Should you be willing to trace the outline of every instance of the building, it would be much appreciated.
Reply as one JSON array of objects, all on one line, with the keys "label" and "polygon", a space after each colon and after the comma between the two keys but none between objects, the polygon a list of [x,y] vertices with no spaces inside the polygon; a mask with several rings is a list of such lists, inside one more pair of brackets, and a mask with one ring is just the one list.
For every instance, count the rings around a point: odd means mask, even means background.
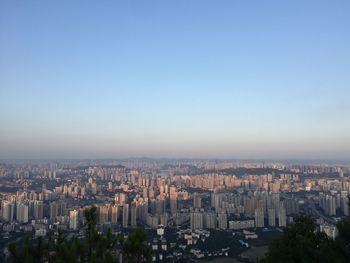
[{"label": "building", "polygon": [[264,210],[262,208],[258,208],[256,209],[255,210],[255,214],[254,212],[255,218],[255,227],[262,227],[266,226],[264,224]]},{"label": "building", "polygon": [[43,219],[43,201],[35,201],[34,204],[34,218],[37,219]]},{"label": "building", "polygon": [[156,203],[156,213],[159,215],[163,214],[165,211],[165,204],[166,204],[164,199],[162,198],[157,198]]},{"label": "building", "polygon": [[201,207],[201,197],[198,193],[194,193],[193,196],[193,205],[196,210],[196,208],[200,209]]},{"label": "building", "polygon": [[117,198],[116,199],[116,203],[123,205],[124,204],[127,202],[127,195],[124,193],[119,193]]},{"label": "building", "polygon": [[124,204],[123,207],[122,222],[122,227],[126,228],[128,227],[129,215],[129,206],[128,204]]},{"label": "building", "polygon": [[272,227],[275,227],[276,225],[276,213],[274,208],[269,208],[268,211],[268,225]]},{"label": "building", "polygon": [[157,235],[162,236],[163,236],[165,231],[165,227],[163,225],[159,225],[159,227],[157,229]]},{"label": "building", "polygon": [[321,193],[319,199],[319,204],[327,215],[333,216],[336,215],[336,200],[335,196],[329,195],[325,195]]},{"label": "building", "polygon": [[216,227],[216,213],[211,212],[207,212],[203,214],[203,224],[204,228],[209,229],[215,229]]},{"label": "building", "polygon": [[51,202],[50,205],[50,218],[51,222],[55,222],[58,215],[58,204],[55,202]]},{"label": "building", "polygon": [[325,224],[321,224],[320,227],[320,231],[326,233],[326,235],[333,239],[335,239],[336,238],[338,234],[338,231],[336,227],[337,226]]},{"label": "building", "polygon": [[76,210],[71,210],[69,213],[69,228],[73,230],[77,230],[78,228],[78,211]]},{"label": "building", "polygon": [[104,223],[109,221],[108,219],[108,215],[109,207],[105,205],[103,206],[99,206],[99,222],[100,224],[104,224]]},{"label": "building", "polygon": [[199,229],[203,229],[203,213],[199,212],[191,212],[190,215],[190,226],[192,230]]},{"label": "building", "polygon": [[132,203],[131,208],[131,220],[130,220],[131,222],[130,223],[131,227],[136,227],[137,225],[137,208],[136,203]]},{"label": "building", "polygon": [[255,221],[253,220],[240,220],[238,221],[229,221],[229,229],[237,230],[250,228],[254,228],[255,226]]},{"label": "building", "polygon": [[59,204],[59,215],[62,216],[66,216],[67,214],[67,203],[63,201],[62,200]]},{"label": "building", "polygon": [[220,208],[221,206],[222,201],[222,197],[220,193],[212,193],[211,196],[211,206],[215,208],[216,209]]},{"label": "building", "polygon": [[336,200],[335,196],[330,195],[326,195],[326,213],[331,216],[336,215]]},{"label": "building", "polygon": [[347,196],[347,192],[346,191],[346,196],[342,196],[341,199],[341,209],[343,213],[345,216],[349,216],[349,207],[348,203],[349,201]]},{"label": "building", "polygon": [[171,214],[176,214],[177,212],[177,193],[174,194],[170,193],[170,208]]},{"label": "building", "polygon": [[17,206],[17,221],[21,223],[28,223],[29,212],[29,208],[27,204],[22,203],[18,203]]},{"label": "building", "polygon": [[286,227],[287,223],[286,225],[286,210],[282,205],[279,210],[278,217],[279,226],[282,227]]},{"label": "building", "polygon": [[118,205],[115,205],[111,206],[111,222],[114,223],[118,223],[118,211],[119,209]]},{"label": "building", "polygon": [[15,206],[15,203],[11,201],[5,200],[3,200],[2,203],[2,211],[1,215],[3,219],[3,220],[11,222],[14,218]]},{"label": "building", "polygon": [[225,213],[219,213],[217,217],[218,221],[218,228],[221,229],[225,229],[223,230],[227,229],[227,214]]}]

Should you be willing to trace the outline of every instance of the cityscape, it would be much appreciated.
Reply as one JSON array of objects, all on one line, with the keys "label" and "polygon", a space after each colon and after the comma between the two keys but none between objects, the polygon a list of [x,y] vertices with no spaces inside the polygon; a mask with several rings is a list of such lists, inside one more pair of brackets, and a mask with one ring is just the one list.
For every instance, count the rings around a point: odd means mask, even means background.
[{"label": "cityscape", "polygon": [[152,260],[159,262],[166,261],[185,262],[208,258],[228,257],[246,260],[245,250],[263,247],[300,213],[309,214],[317,223],[317,229],[324,232],[331,238],[335,238],[337,234],[335,223],[341,216],[349,216],[348,197],[350,189],[350,165],[330,164],[293,164],[269,162],[243,162],[224,160],[206,160],[144,159],[109,160],[71,160],[52,162],[43,161],[4,163],[0,165],[1,215],[1,250],[4,257],[8,252],[5,246],[12,240],[17,240],[29,233],[36,237],[55,238],[59,230],[76,235],[84,235],[84,209],[92,205],[97,206],[97,223],[98,231],[106,233],[109,228],[113,234],[127,234],[133,229],[141,227],[148,232],[148,244],[153,250]]},{"label": "cityscape", "polygon": [[149,0],[145,1],[47,0],[0,0],[0,263],[281,263],[350,263],[350,1],[344,0],[263,0]]}]

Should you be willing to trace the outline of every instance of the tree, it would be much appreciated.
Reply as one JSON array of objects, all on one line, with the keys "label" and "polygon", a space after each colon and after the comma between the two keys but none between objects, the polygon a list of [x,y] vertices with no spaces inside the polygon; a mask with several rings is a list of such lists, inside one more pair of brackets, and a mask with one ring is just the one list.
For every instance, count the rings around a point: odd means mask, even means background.
[{"label": "tree", "polygon": [[8,249],[11,255],[12,255],[11,262],[22,263],[27,263],[45,262],[45,258],[47,258],[48,254],[47,245],[42,239],[41,237],[40,237],[36,239],[36,242],[31,243],[28,238],[25,239],[21,246],[17,247],[15,243],[10,243],[8,247]]},{"label": "tree", "polygon": [[269,249],[262,262],[268,263],[277,262],[285,262],[290,263],[303,262],[307,263],[314,262],[334,262],[334,256],[335,252],[333,248],[333,240],[327,237],[325,233],[315,232],[316,227],[313,221],[310,217],[301,214],[295,221],[295,222],[287,226],[282,234],[272,241],[269,247]]},{"label": "tree", "polygon": [[8,247],[10,254],[9,262],[22,263],[35,263],[39,262],[60,263],[68,263],[83,262],[87,263],[112,262],[118,262],[119,257],[123,257],[123,262],[129,263],[138,262],[150,262],[152,251],[145,243],[147,233],[141,229],[137,229],[129,235],[126,239],[122,236],[114,237],[109,229],[107,235],[99,234],[96,228],[96,207],[93,206],[84,210],[84,216],[86,220],[86,237],[81,239],[74,237],[70,239],[63,235],[61,231],[58,231],[58,235],[56,241],[50,239],[44,242],[40,236],[35,242],[29,242],[29,238],[22,244],[10,243]]},{"label": "tree", "polygon": [[[336,225],[338,232],[338,234],[335,240],[328,238],[325,233],[316,232],[316,226],[310,217],[301,214],[295,221],[295,223],[291,224],[285,228],[283,233],[274,240],[272,242],[262,262],[268,263],[289,262],[336,262],[343,263],[350,262],[350,216],[345,217],[338,221]],[[348,204],[350,210],[350,196],[349,198]]]},{"label": "tree", "polygon": [[[338,255],[343,258],[346,262],[350,262],[350,217],[348,216],[347,216],[338,221],[337,224],[338,234],[335,240],[335,245]],[[350,195],[348,198],[348,202],[349,212],[350,210]]]},{"label": "tree", "polygon": [[148,246],[144,244],[147,234],[144,229],[136,229],[134,232],[129,235],[127,239],[122,238],[121,236],[120,242],[122,249],[121,248],[122,251],[123,261],[132,263],[145,262],[149,262],[151,261],[152,251],[149,246]]}]

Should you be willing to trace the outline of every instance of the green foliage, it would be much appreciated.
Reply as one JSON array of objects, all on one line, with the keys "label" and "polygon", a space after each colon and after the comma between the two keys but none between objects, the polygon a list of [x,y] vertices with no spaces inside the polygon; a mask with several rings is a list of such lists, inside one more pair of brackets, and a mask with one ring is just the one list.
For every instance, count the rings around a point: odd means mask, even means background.
[{"label": "green foliage", "polygon": [[271,244],[264,260],[262,261],[267,263],[274,262],[333,262],[331,258],[324,252],[324,248],[328,247],[331,243],[331,240],[323,233],[315,232],[315,225],[311,218],[301,215],[294,223],[285,228],[283,234],[276,238]]},{"label": "green foliage", "polygon": [[349,217],[341,219],[337,224],[337,228],[339,233],[335,240],[328,238],[325,233],[316,232],[316,227],[313,221],[309,216],[301,215],[291,224],[285,228],[283,233],[270,244],[269,249],[264,258],[261,262],[266,263],[277,263],[281,262],[288,263],[301,262],[310,263],[314,262],[320,263],[337,262],[341,263],[350,262],[350,219]]},{"label": "green foliage", "polygon": [[[350,262],[350,217],[347,217],[337,222],[338,235],[335,241],[335,246],[340,257],[345,258],[346,262]],[[350,211],[350,196],[349,198],[349,203],[348,201],[349,209]]]},{"label": "green foliage", "polygon": [[40,237],[33,243],[31,243],[28,238],[25,239],[21,247],[17,247],[15,243],[10,243],[8,247],[9,251],[12,256],[11,261],[13,262],[20,263],[24,262],[29,263],[44,262],[44,258],[48,257],[48,255],[47,244],[43,242],[42,238]]},{"label": "green foliage", "polygon": [[136,229],[134,232],[129,235],[127,239],[120,237],[120,241],[122,248],[123,255],[123,259],[127,262],[133,263],[144,262],[150,262],[151,260],[152,252],[150,248],[144,244],[144,242],[146,238],[146,233],[144,230],[140,229]]},{"label": "green foliage", "polygon": [[22,245],[11,243],[8,247],[10,254],[9,262],[18,263],[35,263],[39,262],[58,263],[66,263],[85,262],[87,263],[118,262],[121,256],[123,262],[151,262],[152,251],[145,243],[147,233],[141,229],[137,229],[129,235],[126,239],[122,236],[114,237],[109,229],[107,235],[99,234],[96,228],[96,207],[92,206],[84,211],[84,215],[86,220],[86,237],[81,239],[74,237],[70,239],[66,237],[59,231],[56,241],[49,239],[46,243],[40,237],[32,244],[27,238]]}]

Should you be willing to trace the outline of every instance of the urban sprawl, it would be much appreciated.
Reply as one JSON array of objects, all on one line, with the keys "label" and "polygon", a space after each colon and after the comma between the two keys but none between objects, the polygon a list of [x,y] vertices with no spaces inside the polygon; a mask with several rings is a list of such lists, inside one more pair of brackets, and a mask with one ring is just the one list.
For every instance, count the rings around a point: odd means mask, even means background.
[{"label": "urban sprawl", "polygon": [[334,239],[337,234],[335,224],[338,218],[344,215],[349,215],[348,200],[350,189],[350,166],[329,164],[299,164],[202,160],[177,160],[127,159],[129,160],[61,161],[3,162],[0,166],[0,236],[1,254],[8,256],[7,246],[10,241],[18,241],[24,236],[49,238],[56,236],[59,229],[70,235],[84,235],[84,209],[93,205],[97,207],[98,231],[103,232],[111,230],[113,234],[121,234],[128,235],[133,228],[142,228],[148,231],[148,243],[153,251],[153,261],[201,259],[214,257],[237,256],[248,247],[267,244],[271,238],[281,232],[300,213],[308,214],[316,221],[318,229]]}]

